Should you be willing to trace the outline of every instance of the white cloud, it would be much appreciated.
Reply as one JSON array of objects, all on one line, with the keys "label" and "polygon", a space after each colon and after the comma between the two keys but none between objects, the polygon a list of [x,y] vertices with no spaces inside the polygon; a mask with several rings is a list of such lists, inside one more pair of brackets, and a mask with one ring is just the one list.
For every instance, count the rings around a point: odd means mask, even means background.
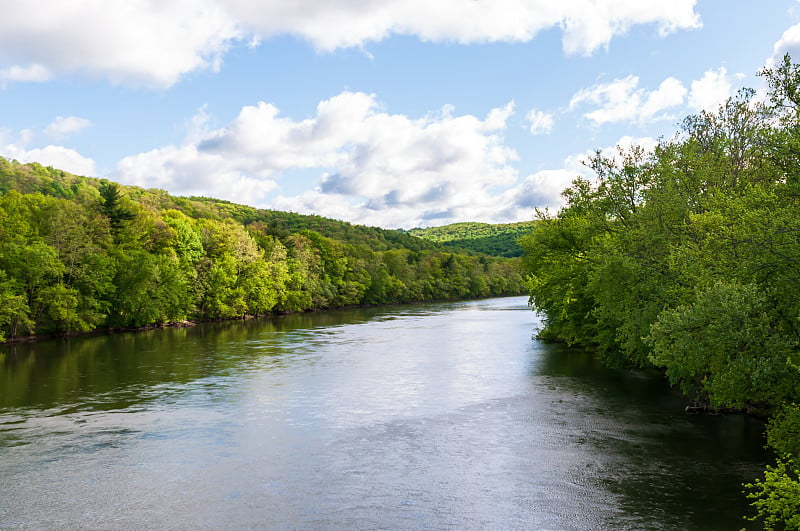
[{"label": "white cloud", "polygon": [[[513,217],[519,219],[532,219],[536,208],[558,210],[563,204],[562,192],[570,186],[573,180],[587,171],[578,171],[574,169],[562,168],[556,169],[542,170],[527,176],[521,185],[512,190],[509,209],[513,212]],[[567,160],[564,165],[569,165]]]},{"label": "white cloud", "polygon": [[[268,206],[267,196],[281,179],[290,178],[295,171],[319,171],[318,190],[296,197],[281,197],[273,204],[293,210],[329,215],[363,223],[376,219],[402,220],[407,227],[423,223],[428,219],[469,217],[469,211],[485,203],[493,187],[506,187],[514,184],[518,172],[511,164],[517,157],[516,152],[503,143],[502,133],[514,108],[511,103],[488,112],[484,120],[471,115],[455,116],[451,107],[445,107],[440,114],[416,119],[386,112],[372,94],[344,92],[318,104],[316,116],[302,120],[283,117],[275,105],[262,102],[242,108],[238,116],[225,127],[203,133],[191,132],[183,146],[169,146],[123,159],[118,164],[119,179],[128,184],[161,188],[180,194],[205,194],[261,206]],[[348,216],[338,215],[344,207]]]},{"label": "white cloud", "polygon": [[39,64],[32,64],[25,66],[13,65],[0,69],[0,86],[4,86],[10,82],[42,82],[51,79],[52,75],[50,71],[45,67]]},{"label": "white cloud", "polygon": [[794,58],[800,57],[800,24],[796,24],[785,31],[779,40],[773,45],[773,54],[766,62],[767,67],[774,67],[782,61],[784,55],[788,53]]},{"label": "white cloud", "polygon": [[672,118],[668,115],[658,115],[664,110],[682,105],[687,94],[687,90],[680,81],[673,77],[669,77],[663,81],[655,91],[649,93],[643,103],[640,113],[643,121],[648,121],[656,119]]},{"label": "white cloud", "polygon": [[274,180],[266,178],[254,171],[252,175],[244,173],[239,160],[229,160],[222,156],[199,151],[195,145],[186,145],[181,147],[169,146],[124,158],[117,164],[118,180],[123,183],[149,188],[164,189],[179,195],[213,197],[251,205],[257,202],[277,186]]},{"label": "white cloud", "polygon": [[554,123],[554,118],[553,114],[547,113],[536,109],[532,109],[526,114],[526,119],[530,124],[530,131],[532,135],[550,134]]},{"label": "white cloud", "polygon": [[162,2],[147,0],[130,0],[123,2],[110,2],[103,0],[84,0],[80,2],[54,2],[47,0],[6,0],[0,20],[0,65],[11,64],[21,72],[40,73],[26,80],[46,80],[53,74],[79,74],[108,79],[115,83],[161,87],[170,86],[186,73],[201,69],[215,68],[232,42],[241,36],[237,23],[220,3],[212,0],[169,0]]},{"label": "white cloud", "polygon": [[423,222],[419,221],[425,214],[410,207],[399,207],[377,210],[367,208],[366,202],[345,194],[329,193],[324,193],[318,190],[308,190],[296,196],[279,196],[271,203],[271,207],[278,210],[309,214],[316,214],[331,218],[349,221],[370,226],[376,226],[388,228],[410,228],[421,226]]},{"label": "white cloud", "polygon": [[641,103],[640,97],[637,93],[639,80],[637,76],[630,75],[623,79],[617,79],[610,83],[596,85],[588,89],[582,89],[571,98],[569,105],[570,111],[587,102],[596,105],[602,105],[602,108],[586,114],[585,116],[597,125],[609,122],[621,121],[634,119],[637,114],[637,110]]},{"label": "white cloud", "polygon": [[[484,127],[486,131],[491,131],[505,129],[506,122],[511,115],[513,115],[515,108],[513,100],[503,107],[492,109],[488,114],[484,122]],[[450,118],[452,113],[452,107],[447,105],[445,109],[448,114],[443,113],[443,116]]]},{"label": "white cloud", "polygon": [[687,90],[679,80],[669,77],[662,82],[657,89],[649,92],[640,88],[638,76],[630,75],[623,79],[617,79],[610,83],[596,85],[588,89],[583,89],[574,95],[570,101],[569,108],[571,110],[588,103],[600,107],[592,111],[585,113],[584,117],[597,126],[617,122],[630,122],[643,124],[655,121],[674,118],[664,111],[679,106],[684,102]]},{"label": "white cloud", "polygon": [[643,1],[623,0],[563,2],[558,3],[541,0],[540,6],[547,3],[554,4],[569,12],[563,23],[564,28],[563,47],[568,54],[580,53],[588,55],[600,47],[607,47],[613,37],[626,33],[630,27],[640,24],[657,24],[660,36],[665,36],[679,29],[695,29],[701,27],[700,17],[694,11],[695,0],[678,0],[667,2],[655,0]]},{"label": "white cloud", "polygon": [[661,35],[701,26],[693,0],[578,0],[557,3],[550,0],[482,0],[467,2],[460,0],[336,0],[331,2],[274,0],[258,2],[247,0],[130,0],[123,3],[92,0],[77,2],[54,2],[46,0],[5,0],[0,21],[0,82],[44,81],[55,75],[79,74],[137,86],[168,87],[190,72],[218,68],[226,51],[235,44],[255,46],[264,38],[284,34],[299,35],[321,51],[360,46],[396,35],[411,35],[425,41],[469,43],[494,42],[528,42],[542,31],[553,28],[561,29],[564,52],[568,54],[591,54],[636,25],[655,25]]},{"label": "white cloud", "polygon": [[[315,116],[301,120],[282,116],[277,106],[263,102],[242,108],[238,116],[222,128],[207,130],[209,116],[203,107],[194,121],[198,129],[189,133],[183,146],[169,146],[125,158],[118,164],[119,180],[127,184],[165,189],[176,194],[214,196],[251,205],[325,216],[374,226],[405,227],[440,225],[458,221],[506,222],[533,219],[535,207],[557,209],[564,204],[560,194],[578,175],[591,176],[591,171],[583,163],[593,152],[580,153],[566,158],[561,167],[543,169],[519,180],[514,164],[518,155],[505,144],[502,134],[513,109],[511,103],[489,111],[483,120],[471,115],[458,115],[450,105],[419,119],[387,112],[372,94],[345,92],[319,103]],[[317,188],[293,195],[280,186],[296,172],[318,173]],[[657,143],[654,139],[625,137],[601,152],[606,156],[615,157],[619,146],[625,149],[638,144],[651,151]]]},{"label": "white cloud", "polygon": [[720,104],[724,103],[731,95],[732,85],[725,66],[718,69],[706,71],[700,80],[696,80],[691,83],[691,91],[689,97],[689,105],[696,110],[703,110],[715,112]]},{"label": "white cloud", "polygon": [[581,0],[557,3],[550,0],[482,0],[471,2],[456,0],[381,0],[321,2],[306,0],[291,2],[253,2],[246,0],[230,0],[228,4],[234,14],[256,33],[267,36],[287,32],[299,35],[309,40],[319,49],[328,51],[344,47],[360,46],[369,41],[379,41],[393,34],[413,35],[427,41],[449,41],[463,43],[494,41],[529,41],[541,31],[553,27],[562,29],[564,51],[570,54],[589,54],[609,43],[612,38],[626,32],[631,26],[639,24],[655,24],[662,36],[677,30],[700,27],[699,17],[694,11],[695,0],[662,1],[658,0]]},{"label": "white cloud", "polygon": [[78,132],[90,126],[92,122],[87,119],[73,116],[66,117],[58,116],[53,122],[46,127],[45,133],[53,137],[61,137]]},{"label": "white cloud", "polygon": [[42,148],[26,149],[18,144],[0,145],[0,155],[8,159],[15,159],[22,163],[37,162],[45,166],[51,166],[78,175],[91,176],[95,175],[95,161],[81,155],[75,150],[61,146],[49,145]]},{"label": "white cloud", "polygon": [[658,144],[658,140],[651,137],[634,137],[627,135],[620,138],[613,146],[605,148],[602,152],[608,154],[619,149],[625,151],[630,149],[633,147],[641,147],[647,152],[653,152]]},{"label": "white cloud", "polygon": [[[167,146],[121,159],[114,178],[126,184],[165,189],[175,194],[212,196],[252,205],[316,214],[374,226],[397,227],[440,225],[458,221],[510,222],[534,218],[534,208],[558,209],[563,203],[561,193],[577,175],[591,176],[590,170],[581,163],[594,153],[581,153],[566,158],[560,168],[543,169],[519,180],[513,164],[517,154],[505,145],[502,136],[512,106],[508,105],[491,110],[483,120],[470,115],[456,115],[452,107],[444,107],[441,113],[416,119],[386,112],[372,95],[346,92],[319,103],[315,117],[299,120],[283,117],[275,106],[265,103],[243,108],[237,117],[223,128],[208,130],[209,116],[204,106],[191,121],[197,127],[188,133],[182,146]],[[25,148],[32,132],[19,132],[17,143],[9,143],[10,132],[0,131],[0,155],[25,162],[34,161],[84,175],[95,175],[95,162],[72,149],[53,145],[32,149]],[[319,171],[318,187],[293,196],[284,192],[270,200],[270,194],[280,190],[279,183],[297,171]],[[614,145],[601,151],[607,156],[617,156],[616,144],[624,148],[639,144],[650,150],[657,142],[650,138],[623,137]]]}]

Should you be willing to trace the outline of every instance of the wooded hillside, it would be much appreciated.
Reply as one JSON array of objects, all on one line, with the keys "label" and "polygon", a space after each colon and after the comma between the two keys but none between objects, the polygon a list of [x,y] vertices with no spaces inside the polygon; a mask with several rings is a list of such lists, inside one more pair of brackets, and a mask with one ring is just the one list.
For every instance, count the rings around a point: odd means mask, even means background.
[{"label": "wooded hillside", "polygon": [[469,222],[457,223],[439,227],[412,229],[409,233],[414,236],[450,247],[497,256],[514,257],[522,255],[523,250],[518,241],[520,237],[530,233],[534,225],[534,221],[506,224],[492,224]]},{"label": "wooded hillside", "polygon": [[214,199],[174,197],[161,190],[145,190],[94,178],[76,176],[58,169],[0,159],[0,341],[33,334],[82,332],[103,328],[148,326],[186,320],[226,319],[277,312],[295,312],[340,306],[518,294],[524,291],[519,261],[451,252],[434,243],[397,231],[361,226],[324,218],[264,210]]}]

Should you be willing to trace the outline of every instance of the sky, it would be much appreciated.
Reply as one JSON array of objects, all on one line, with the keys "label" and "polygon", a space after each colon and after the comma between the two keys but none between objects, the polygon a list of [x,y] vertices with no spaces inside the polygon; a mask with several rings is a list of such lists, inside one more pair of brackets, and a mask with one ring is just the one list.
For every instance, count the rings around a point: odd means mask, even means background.
[{"label": "sky", "polygon": [[318,215],[384,228],[428,227],[463,221],[506,223],[534,219],[536,208],[559,209],[562,191],[577,175],[592,176],[583,162],[598,149],[612,154],[616,146],[651,146],[678,133],[683,117],[714,109],[742,87],[764,88],[757,71],[788,53],[800,58],[800,3],[796,0],[345,0],[74,0],[0,0],[0,156],[180,195],[214,197],[258,207]]}]

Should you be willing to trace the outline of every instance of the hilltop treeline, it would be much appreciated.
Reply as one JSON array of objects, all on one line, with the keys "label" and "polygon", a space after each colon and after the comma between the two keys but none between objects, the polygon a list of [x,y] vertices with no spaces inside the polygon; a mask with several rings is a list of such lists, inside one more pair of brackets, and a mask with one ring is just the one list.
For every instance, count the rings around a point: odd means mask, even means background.
[{"label": "hilltop treeline", "polygon": [[676,138],[663,142],[650,154],[636,147],[610,158],[598,154],[590,161],[597,180],[578,179],[564,194],[567,204],[554,218],[543,214],[533,233],[524,239],[532,300],[547,318],[542,336],[588,347],[611,363],[658,367],[699,406],[742,409],[772,416],[766,438],[779,459],[750,490],[750,496],[765,526],[800,530],[800,291],[800,68],[786,57],[780,67],[762,71],[770,91],[768,101],[759,101],[752,90],[744,89],[715,112],[686,117]]},{"label": "hilltop treeline", "polygon": [[518,241],[520,237],[529,233],[532,229],[535,222],[529,221],[507,224],[492,224],[472,222],[457,223],[439,227],[411,229],[410,234],[430,241],[442,244],[443,246],[496,256],[515,257],[522,255],[523,250]]},{"label": "hilltop treeline", "polygon": [[359,226],[320,217],[262,210],[213,199],[172,197],[164,191],[122,186],[109,181],[77,176],[36,163],[24,164],[0,158],[0,341],[33,334],[82,332],[108,328],[148,326],[187,320],[227,319],[278,312],[295,312],[344,306],[516,294],[524,292],[518,261],[448,252],[435,244],[398,231]]}]

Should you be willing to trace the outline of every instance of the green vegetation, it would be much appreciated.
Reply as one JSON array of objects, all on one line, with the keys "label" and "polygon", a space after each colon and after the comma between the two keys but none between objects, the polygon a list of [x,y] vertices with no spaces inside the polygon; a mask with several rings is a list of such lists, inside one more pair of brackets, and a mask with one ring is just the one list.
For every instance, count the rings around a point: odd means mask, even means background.
[{"label": "green vegetation", "polygon": [[535,223],[534,221],[506,224],[492,224],[469,222],[452,224],[440,227],[412,229],[409,233],[414,236],[450,247],[494,256],[515,257],[522,255],[523,250],[518,242],[519,238],[531,232]]},{"label": "green vegetation", "polygon": [[769,100],[759,101],[752,90],[744,89],[715,112],[686,117],[679,134],[648,153],[637,147],[609,159],[598,152],[590,161],[597,181],[578,179],[564,193],[567,204],[555,217],[542,213],[532,234],[523,238],[531,299],[547,320],[541,336],[591,348],[608,363],[658,367],[691,399],[712,408],[735,408],[772,416],[767,435],[778,461],[749,490],[756,516],[767,528],[800,529],[800,326],[800,68],[787,57],[777,69],[762,71],[770,89]]},{"label": "green vegetation", "polygon": [[32,334],[85,332],[99,329],[155,326],[187,320],[229,319],[275,312],[294,312],[357,305],[519,294],[525,290],[519,260],[469,255],[446,249],[403,232],[354,225],[320,217],[262,210],[213,199],[172,197],[164,191],[127,187],[104,180],[76,176],[54,168],[0,159],[0,342]]}]

